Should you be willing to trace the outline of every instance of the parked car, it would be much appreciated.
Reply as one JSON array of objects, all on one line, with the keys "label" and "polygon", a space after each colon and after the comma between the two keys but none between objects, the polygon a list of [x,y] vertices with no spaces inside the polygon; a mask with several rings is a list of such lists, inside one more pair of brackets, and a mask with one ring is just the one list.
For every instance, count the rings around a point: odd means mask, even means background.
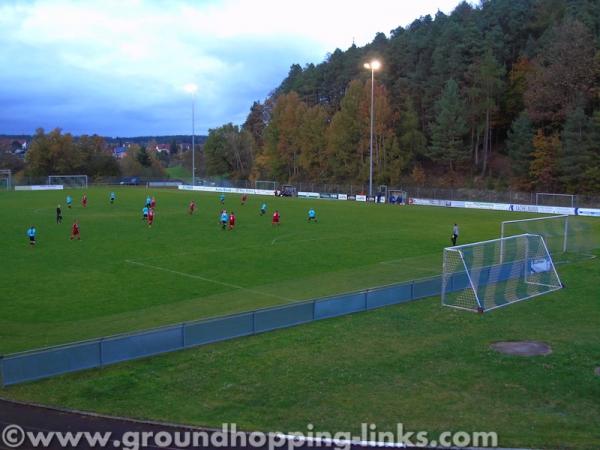
[{"label": "parked car", "polygon": [[122,185],[138,185],[140,184],[140,180],[139,177],[126,177],[122,179],[119,184]]}]

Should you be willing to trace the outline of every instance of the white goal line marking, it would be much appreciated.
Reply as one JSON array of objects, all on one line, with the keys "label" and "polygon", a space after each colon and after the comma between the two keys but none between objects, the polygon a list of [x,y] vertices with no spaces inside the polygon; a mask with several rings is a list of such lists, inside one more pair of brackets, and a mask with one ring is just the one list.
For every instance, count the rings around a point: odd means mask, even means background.
[{"label": "white goal line marking", "polygon": [[201,276],[178,271],[158,266],[151,265],[131,260],[125,260],[127,263],[136,265],[177,275],[200,280],[215,284],[216,284],[256,294],[272,297],[277,299],[291,302],[294,299],[291,299],[268,293],[251,289],[241,286],[230,283],[220,281]]}]

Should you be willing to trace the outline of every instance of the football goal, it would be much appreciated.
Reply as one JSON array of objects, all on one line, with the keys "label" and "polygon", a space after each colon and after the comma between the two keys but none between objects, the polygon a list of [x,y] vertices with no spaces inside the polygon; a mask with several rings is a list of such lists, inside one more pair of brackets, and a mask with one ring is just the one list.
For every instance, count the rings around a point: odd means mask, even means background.
[{"label": "football goal", "polygon": [[600,237],[594,228],[594,224],[591,218],[562,215],[554,215],[527,219],[506,221],[501,223],[501,238],[525,233],[541,235],[545,242],[555,262],[564,262],[576,260],[594,258],[593,250],[600,248]]},{"label": "football goal", "polygon": [[556,215],[554,216],[549,216],[518,220],[504,221],[501,224],[501,229],[500,238],[522,234],[536,234],[542,236],[551,254],[555,255],[559,253],[565,253],[568,249],[569,223],[569,215]]},{"label": "football goal", "polygon": [[389,193],[388,200],[390,204],[394,204],[403,205],[407,204],[408,197],[407,196],[407,192],[403,190],[389,190]]},{"label": "football goal", "polygon": [[0,171],[0,190],[10,190],[12,187],[11,170],[7,170],[3,169],[1,170]]},{"label": "football goal", "polygon": [[47,185],[62,185],[66,188],[82,188],[87,189],[88,185],[88,179],[87,175],[52,175],[48,177]]},{"label": "football goal", "polygon": [[291,185],[285,185],[281,186],[281,196],[293,197],[297,196],[297,190],[295,186]]},{"label": "football goal", "polygon": [[536,205],[548,206],[552,206],[569,207],[574,208],[576,205],[576,195],[566,194],[544,193],[536,193]]},{"label": "football goal", "polygon": [[276,181],[262,180],[258,180],[256,181],[255,182],[255,189],[266,190],[274,191],[278,188],[278,184]]},{"label": "football goal", "polygon": [[520,301],[561,289],[562,285],[553,261],[542,236],[530,234],[524,234],[505,238],[446,248],[444,249],[442,287],[442,305],[478,312],[488,311]]}]

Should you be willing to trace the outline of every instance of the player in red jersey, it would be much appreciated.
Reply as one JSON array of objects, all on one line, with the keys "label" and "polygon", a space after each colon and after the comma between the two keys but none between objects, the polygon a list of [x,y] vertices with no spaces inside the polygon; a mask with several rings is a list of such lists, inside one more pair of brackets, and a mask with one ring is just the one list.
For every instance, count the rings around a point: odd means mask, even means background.
[{"label": "player in red jersey", "polygon": [[71,240],[75,239],[80,240],[80,231],[78,221],[76,219],[72,226],[71,234],[70,238]]},{"label": "player in red jersey", "polygon": [[278,210],[275,210],[272,217],[272,225],[275,225],[279,226],[280,218],[280,216]]},{"label": "player in red jersey", "polygon": [[232,210],[229,216],[229,224],[228,229],[231,230],[233,229],[235,225],[235,221],[236,219],[235,215],[233,211]]},{"label": "player in red jersey", "polygon": [[241,205],[245,205],[245,204],[247,200],[247,194],[243,194],[241,200]]},{"label": "player in red jersey", "polygon": [[192,200],[189,205],[188,211],[191,216],[194,212],[196,208],[196,205],[194,201]]},{"label": "player in red jersey", "polygon": [[151,199],[150,207],[153,209],[155,208],[156,204],[156,200],[154,196]]},{"label": "player in red jersey", "polygon": [[148,213],[147,222],[149,227],[151,227],[152,226],[155,213],[153,208],[150,208]]},{"label": "player in red jersey", "polygon": [[84,208],[87,206],[87,195],[84,193],[82,197],[82,204]]}]

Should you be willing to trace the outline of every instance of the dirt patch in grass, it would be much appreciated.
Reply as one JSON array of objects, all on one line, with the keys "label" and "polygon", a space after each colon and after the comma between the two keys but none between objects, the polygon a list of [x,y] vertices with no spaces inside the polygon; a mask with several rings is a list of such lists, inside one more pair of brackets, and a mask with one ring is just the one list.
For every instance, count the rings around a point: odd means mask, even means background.
[{"label": "dirt patch in grass", "polygon": [[538,341],[509,341],[507,342],[498,342],[491,344],[491,348],[496,351],[501,353],[520,356],[534,356],[547,355],[552,353],[552,348],[546,343]]}]

